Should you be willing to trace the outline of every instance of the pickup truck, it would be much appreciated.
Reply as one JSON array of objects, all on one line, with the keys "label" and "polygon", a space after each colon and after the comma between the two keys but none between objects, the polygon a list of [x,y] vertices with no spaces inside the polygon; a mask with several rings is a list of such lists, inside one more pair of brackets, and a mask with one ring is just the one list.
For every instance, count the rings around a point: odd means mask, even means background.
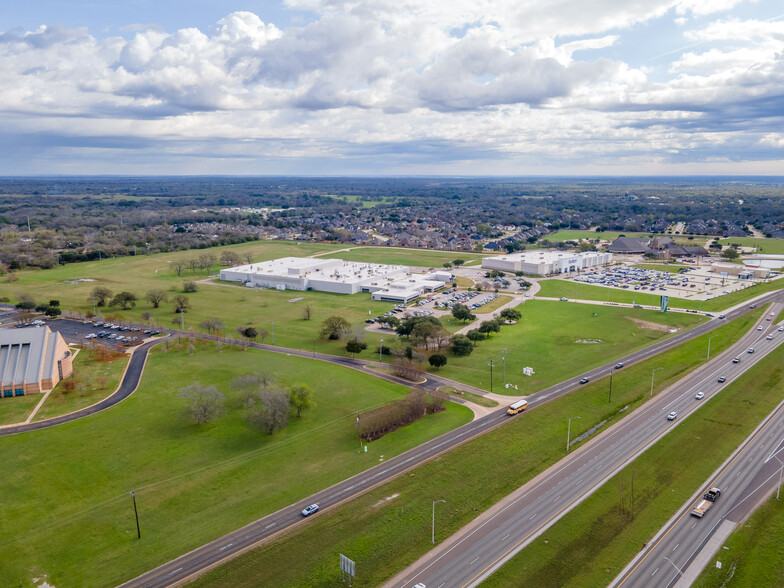
[{"label": "pickup truck", "polygon": [[718,487],[712,487],[705,493],[700,501],[690,514],[701,519],[705,513],[709,510],[715,501],[719,498],[721,491]]}]

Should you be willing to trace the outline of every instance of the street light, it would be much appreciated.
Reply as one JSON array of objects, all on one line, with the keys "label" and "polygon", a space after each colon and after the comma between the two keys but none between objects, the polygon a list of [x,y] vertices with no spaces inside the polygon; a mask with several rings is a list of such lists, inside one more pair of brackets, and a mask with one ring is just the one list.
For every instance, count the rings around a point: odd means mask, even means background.
[{"label": "street light", "polygon": [[664,369],[663,367],[658,367],[660,368],[654,368],[652,371],[651,388],[650,395],[652,398],[654,386],[654,380],[655,372],[659,370]]},{"label": "street light", "polygon": [[135,491],[132,490],[130,493],[132,497],[133,501],[137,530],[137,538],[139,539],[141,538],[138,514],[136,503],[135,495]]},{"label": "street light", "polygon": [[782,481],[782,473],[784,470],[784,464],[775,454],[771,456],[774,457],[779,463],[781,465],[780,470],[779,481],[777,493],[777,500],[781,499],[780,498],[780,493]]},{"label": "street light", "polygon": [[578,417],[573,417],[568,420],[568,425],[567,446],[567,453],[569,452],[570,444],[570,428],[571,420],[579,419],[582,417],[576,416]]},{"label": "street light", "polygon": [[611,368],[609,383],[609,392],[608,403],[611,402],[612,387],[613,377],[615,367]]},{"label": "street light", "polygon": [[380,338],[379,357],[379,362],[382,362],[382,358],[383,342],[383,338]]},{"label": "street light", "polygon": [[676,569],[679,573],[680,575],[684,575],[684,573],[681,568],[679,568],[673,561],[666,557],[664,557],[664,559],[670,562]]},{"label": "street light", "polygon": [[707,360],[711,359],[710,358],[710,347],[712,338],[716,335],[709,337],[707,355]]},{"label": "street light", "polygon": [[503,361],[503,374],[502,381],[505,385],[505,358],[507,350],[508,349],[504,348],[503,353],[502,359]]},{"label": "street light", "polygon": [[493,390],[493,373],[494,363],[492,359],[488,364],[490,368],[490,391],[492,394]]},{"label": "street light", "polygon": [[437,500],[432,502],[432,524],[431,541],[433,544],[435,543],[434,536],[435,506],[436,503],[444,503],[447,501],[445,500]]}]

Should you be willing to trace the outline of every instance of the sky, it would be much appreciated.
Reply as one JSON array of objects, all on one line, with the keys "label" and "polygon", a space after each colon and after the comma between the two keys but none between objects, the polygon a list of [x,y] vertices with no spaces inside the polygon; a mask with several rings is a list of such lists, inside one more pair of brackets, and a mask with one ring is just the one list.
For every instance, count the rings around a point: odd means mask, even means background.
[{"label": "sky", "polygon": [[121,2],[61,0],[4,0],[0,16],[0,175],[513,175],[784,175],[784,5],[778,0],[523,0],[125,0]]}]

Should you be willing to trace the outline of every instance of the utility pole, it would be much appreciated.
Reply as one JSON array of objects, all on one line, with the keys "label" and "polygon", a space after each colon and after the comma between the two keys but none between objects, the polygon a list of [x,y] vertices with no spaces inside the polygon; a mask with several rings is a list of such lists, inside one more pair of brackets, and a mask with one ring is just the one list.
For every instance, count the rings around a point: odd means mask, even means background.
[{"label": "utility pole", "polygon": [[443,500],[436,500],[438,501],[433,501],[432,506],[432,522],[431,543],[433,544],[435,543],[434,536],[434,525],[435,517],[434,519],[435,509],[435,504],[438,503],[444,503],[447,501]]},{"label": "utility pole", "polygon": [[614,369],[616,368],[611,368],[609,383],[609,392],[608,403],[611,402],[612,388]]},{"label": "utility pole", "polygon": [[505,358],[507,350],[508,349],[504,348],[503,353],[502,359],[503,361],[503,371],[502,381],[505,385]]},{"label": "utility pole", "polygon": [[492,359],[488,364],[490,368],[490,391],[492,394],[493,390],[493,373],[494,363]]},{"label": "utility pole", "polygon": [[650,392],[650,396],[652,397],[654,388],[654,380],[655,372],[664,368],[662,367],[658,367],[660,368],[654,368],[652,371],[651,388]]},{"label": "utility pole", "polygon": [[27,217],[28,233],[32,232],[31,231],[30,223],[29,218],[29,214]]},{"label": "utility pole", "polygon": [[275,337],[274,322],[272,322],[272,345],[275,345]]},{"label": "utility pole", "polygon": [[383,342],[383,338],[380,338],[379,355],[379,362],[382,362],[382,358]]},{"label": "utility pole", "polygon": [[135,491],[131,491],[130,493],[132,497],[133,501],[137,530],[137,538],[139,539],[141,538],[139,521],[137,508],[135,496]]},{"label": "utility pole", "polygon": [[181,311],[181,330],[185,331],[184,330],[184,311]]},{"label": "utility pole", "polygon": [[707,355],[707,360],[711,359],[710,358],[710,351],[711,341],[713,337],[712,335],[710,338],[709,336]]}]

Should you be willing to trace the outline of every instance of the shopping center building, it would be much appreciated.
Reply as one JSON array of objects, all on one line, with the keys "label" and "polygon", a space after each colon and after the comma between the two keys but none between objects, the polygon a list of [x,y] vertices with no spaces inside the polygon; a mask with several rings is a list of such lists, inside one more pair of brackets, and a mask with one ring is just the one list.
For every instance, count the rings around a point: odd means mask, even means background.
[{"label": "shopping center building", "polygon": [[546,250],[534,250],[483,258],[482,267],[486,269],[492,269],[509,272],[522,272],[526,274],[540,275],[567,274],[578,272],[589,268],[606,265],[611,263],[613,255],[609,253],[591,251],[583,252],[569,252]]}]

